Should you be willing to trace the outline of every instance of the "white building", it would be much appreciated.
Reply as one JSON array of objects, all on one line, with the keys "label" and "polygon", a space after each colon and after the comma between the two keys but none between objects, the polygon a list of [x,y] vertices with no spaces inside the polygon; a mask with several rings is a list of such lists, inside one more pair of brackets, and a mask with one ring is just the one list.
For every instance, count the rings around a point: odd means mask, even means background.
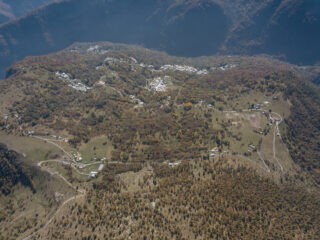
[{"label": "white building", "polygon": [[167,164],[170,166],[168,167],[172,167],[172,168],[177,166],[181,164],[181,161],[177,162],[175,162]]},{"label": "white building", "polygon": [[98,172],[93,171],[91,172],[90,172],[89,176],[92,178],[96,178],[98,174]]}]

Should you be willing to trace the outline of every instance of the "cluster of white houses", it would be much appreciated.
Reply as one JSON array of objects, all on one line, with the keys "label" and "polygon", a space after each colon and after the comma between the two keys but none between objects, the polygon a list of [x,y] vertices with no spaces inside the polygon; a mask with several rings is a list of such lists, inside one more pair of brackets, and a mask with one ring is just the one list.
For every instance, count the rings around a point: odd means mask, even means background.
[{"label": "cluster of white houses", "polygon": [[215,158],[219,153],[219,149],[216,147],[210,150],[209,159],[211,160]]}]

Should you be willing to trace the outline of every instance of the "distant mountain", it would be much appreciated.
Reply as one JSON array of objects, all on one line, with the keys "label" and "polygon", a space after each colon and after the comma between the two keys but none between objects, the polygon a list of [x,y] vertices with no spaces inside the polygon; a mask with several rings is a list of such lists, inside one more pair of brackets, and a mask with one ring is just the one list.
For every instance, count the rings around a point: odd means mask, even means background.
[{"label": "distant mountain", "polygon": [[101,0],[69,0],[51,4],[18,21],[0,27],[0,68],[4,73],[4,69],[14,62],[27,56],[44,54],[62,49],[75,42],[98,41],[106,41],[140,44],[150,48],[163,50],[174,55],[191,56],[210,55],[219,53],[228,54],[268,54],[275,55],[294,63],[301,64],[313,64],[319,61],[320,49],[320,30],[320,3],[316,0],[269,0],[265,1],[249,0],[229,0],[223,1],[215,0],[179,1],[165,0],[161,1],[151,0],[113,0],[109,1]]},{"label": "distant mountain", "polygon": [[26,0],[1,0],[0,3],[0,24],[6,23],[7,22],[16,18],[24,15],[38,7],[42,6],[46,4],[55,1],[53,0],[30,0],[24,1]]},{"label": "distant mountain", "polygon": [[1,24],[14,18],[14,16],[11,10],[10,6],[2,2],[0,2],[0,24]]},{"label": "distant mountain", "polygon": [[320,2],[316,0],[270,0],[260,4],[252,5],[247,10],[252,12],[238,22],[233,27],[224,44],[225,52],[251,54],[267,53],[268,54],[280,56],[289,61],[299,64],[312,64],[319,61],[320,47],[318,43],[320,39]]}]

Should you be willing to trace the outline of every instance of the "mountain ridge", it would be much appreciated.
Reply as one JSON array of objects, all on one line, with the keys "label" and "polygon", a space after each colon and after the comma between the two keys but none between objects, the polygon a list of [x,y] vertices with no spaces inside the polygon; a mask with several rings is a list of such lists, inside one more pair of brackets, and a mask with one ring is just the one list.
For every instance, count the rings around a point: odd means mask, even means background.
[{"label": "mountain ridge", "polygon": [[35,9],[41,6],[43,6],[52,2],[56,0],[31,0],[27,1],[15,0],[9,0],[11,1],[5,0],[1,0],[0,3],[0,25],[3,24],[7,23],[25,15],[31,12]]},{"label": "mountain ridge", "polygon": [[[313,64],[317,62],[320,50],[318,43],[320,39],[320,35],[316,30],[320,27],[319,4],[314,0],[303,1],[297,0],[286,1],[282,0],[269,0],[262,3],[254,0],[246,1],[237,1],[233,0],[225,1],[212,0],[186,1],[109,1],[95,0],[90,2],[81,0],[71,0],[51,4],[37,12],[14,23],[10,23],[0,28],[0,66],[3,70],[17,60],[29,55],[39,55],[63,49],[74,42],[106,41],[140,44],[146,47],[165,51],[173,55],[188,56],[194,56],[218,54],[259,54],[263,53],[278,56],[291,62],[301,64]],[[312,37],[304,38],[312,33]]]}]

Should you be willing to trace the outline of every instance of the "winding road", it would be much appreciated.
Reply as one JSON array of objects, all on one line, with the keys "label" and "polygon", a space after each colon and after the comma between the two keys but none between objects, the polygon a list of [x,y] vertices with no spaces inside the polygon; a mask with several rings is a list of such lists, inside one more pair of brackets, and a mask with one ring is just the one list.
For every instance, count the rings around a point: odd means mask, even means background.
[{"label": "winding road", "polygon": [[266,163],[263,157],[261,152],[259,151],[257,151],[257,153],[260,159],[263,163],[268,173],[272,172],[270,170],[270,169]]},{"label": "winding road", "polygon": [[[52,144],[58,148],[63,151],[63,153],[67,155],[71,162],[67,162],[62,160],[47,160],[39,162],[37,165],[39,167],[43,170],[49,173],[50,175],[55,176],[55,175],[62,179],[66,184],[78,193],[78,194],[67,199],[63,202],[53,214],[49,220],[45,223],[45,225],[30,235],[22,239],[23,240],[28,240],[35,236],[37,234],[46,229],[52,222],[64,206],[73,201],[86,195],[86,191],[84,189],[80,189],[77,187],[73,185],[63,176],[58,172],[53,172],[50,168],[42,166],[42,165],[46,163],[55,162],[64,164],[68,164],[80,174],[83,175],[87,176],[90,174],[83,173],[78,170],[76,166],[77,166],[81,165],[74,161],[74,160],[71,154],[66,151],[66,150],[56,143],[49,139],[37,136],[33,136],[31,137],[36,138],[47,142],[51,144]],[[95,163],[83,164],[81,166],[86,167],[92,165],[99,164],[102,162],[93,162]]]},{"label": "winding road", "polygon": [[272,114],[273,114],[277,115],[278,119],[275,119],[275,124],[273,134],[273,157],[277,162],[280,168],[281,172],[283,172],[283,167],[279,160],[276,156],[276,134],[282,141],[281,135],[279,129],[279,123],[280,125],[283,120],[279,113],[272,112]]},{"label": "winding road", "polygon": [[[283,120],[282,116],[278,113],[274,112],[271,112],[270,115],[270,119],[275,122],[273,134],[273,157],[277,162],[280,168],[281,172],[284,170],[282,165],[276,155],[276,136],[280,136],[279,137],[282,142],[281,134],[280,133],[279,126],[282,122]],[[242,112],[250,112],[255,111],[264,112],[268,112],[267,110],[261,109],[255,109],[257,110],[251,109],[244,109],[239,111],[229,110],[222,111],[225,113],[236,113],[241,111]],[[260,159],[264,165],[265,169],[270,173],[271,171],[269,167],[267,165],[263,157],[261,152],[257,151],[257,153]],[[241,155],[237,155],[240,156],[243,158],[248,160],[250,158],[245,157]],[[275,115],[277,118],[272,117],[271,114]]]},{"label": "winding road", "polygon": [[[61,178],[64,182],[78,193],[78,194],[69,198],[65,200],[51,217],[45,224],[45,225],[27,237],[23,238],[23,240],[28,240],[34,236],[48,227],[52,222],[57,215],[65,205],[74,200],[85,196],[86,192],[84,189],[79,189],[73,185],[63,176],[57,172],[53,172],[51,169],[41,166],[45,163],[51,162],[55,162],[69,164],[79,174],[88,176],[88,174],[80,172],[77,167],[81,166],[85,167],[97,164],[101,164],[101,162],[97,162],[86,164],[79,164],[73,159],[72,155],[63,148],[58,144],[53,141],[52,140],[37,136],[31,136],[33,137],[47,142],[52,144],[57,147],[65,153],[72,162],[68,162],[61,160],[49,160],[38,162],[38,166],[52,175],[56,175]],[[273,136],[273,157],[277,162],[280,168],[281,172],[283,172],[283,167],[280,162],[276,155],[276,134],[281,140],[281,135],[279,129],[279,125],[283,120],[280,114],[273,112],[271,114],[275,114],[278,118],[273,120],[275,121]],[[263,168],[260,166],[263,169],[270,173],[271,171],[264,159],[261,152],[257,150],[257,153],[264,166]],[[247,160],[254,161],[251,159],[240,155],[238,156]],[[123,163],[121,162],[108,162],[111,163]],[[223,111],[226,112],[236,112],[234,111]]]},{"label": "winding road", "polygon": [[71,154],[68,152],[58,144],[53,141],[50,139],[45,138],[38,136],[31,136],[31,137],[42,140],[43,141],[47,142],[55,146],[65,153],[69,158],[70,160],[74,162],[74,160]]},{"label": "winding road", "polygon": [[44,226],[39,229],[35,232],[28,236],[22,239],[23,240],[28,240],[35,236],[37,234],[46,229],[52,222],[57,215],[65,205],[74,200],[85,196],[86,195],[86,191],[83,189],[79,189],[71,184],[68,180],[59,173],[57,172],[53,172],[49,169],[45,167],[42,167],[42,164],[46,162],[51,162],[56,160],[49,160],[47,161],[43,161],[38,163],[38,166],[45,171],[49,172],[52,175],[56,175],[62,179],[67,185],[78,192],[78,194],[69,198],[64,201],[54,213],[51,217],[45,224]]}]

